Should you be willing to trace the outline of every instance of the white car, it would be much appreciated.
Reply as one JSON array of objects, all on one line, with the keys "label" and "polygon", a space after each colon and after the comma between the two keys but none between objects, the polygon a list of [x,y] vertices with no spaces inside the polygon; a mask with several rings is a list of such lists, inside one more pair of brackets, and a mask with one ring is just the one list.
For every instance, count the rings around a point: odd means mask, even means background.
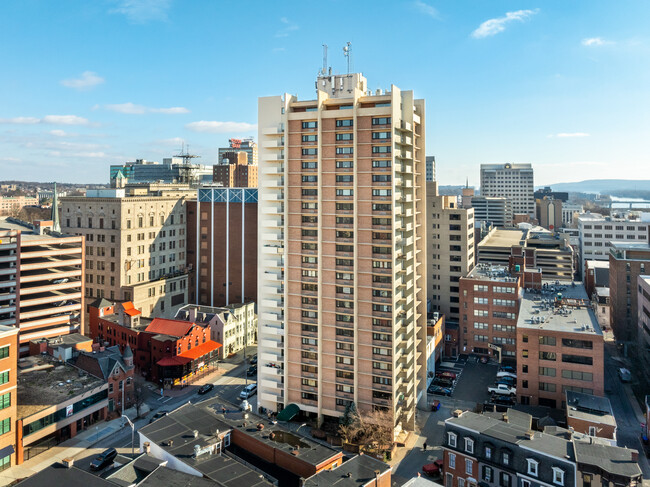
[{"label": "white car", "polygon": [[247,399],[256,394],[257,387],[258,386],[254,383],[247,385],[241,392],[239,398],[241,399]]},{"label": "white car", "polygon": [[504,377],[510,377],[514,379],[518,378],[516,374],[504,371],[499,371],[496,376],[497,378]]},{"label": "white car", "polygon": [[516,388],[508,386],[504,384],[496,384],[498,385],[488,387],[488,392],[497,394],[502,395],[516,395]]}]

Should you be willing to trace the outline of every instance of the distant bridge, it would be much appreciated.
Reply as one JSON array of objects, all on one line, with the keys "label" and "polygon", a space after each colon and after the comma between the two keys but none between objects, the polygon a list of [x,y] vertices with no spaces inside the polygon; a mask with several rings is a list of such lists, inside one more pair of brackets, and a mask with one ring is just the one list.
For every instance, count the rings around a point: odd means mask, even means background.
[{"label": "distant bridge", "polygon": [[626,205],[628,209],[650,209],[650,201],[642,200],[644,201],[630,200],[594,200],[594,203],[598,206],[611,209],[613,205],[617,205],[617,208],[624,208]]}]

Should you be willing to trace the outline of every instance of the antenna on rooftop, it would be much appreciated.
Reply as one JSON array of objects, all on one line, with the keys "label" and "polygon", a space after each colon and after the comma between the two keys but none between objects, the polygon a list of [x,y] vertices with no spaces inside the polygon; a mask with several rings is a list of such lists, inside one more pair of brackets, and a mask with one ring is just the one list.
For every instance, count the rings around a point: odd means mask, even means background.
[{"label": "antenna on rooftop", "polygon": [[322,44],[323,50],[323,64],[321,73],[322,77],[327,75],[327,54],[328,48],[327,44]]},{"label": "antenna on rooftop", "polygon": [[349,75],[351,70],[351,42],[347,42],[345,47],[344,45],[343,49],[344,55],[347,59],[347,75]]},{"label": "antenna on rooftop", "polygon": [[182,144],[181,153],[173,157],[178,157],[182,159],[182,163],[180,169],[181,183],[188,184],[193,184],[195,177],[195,168],[191,162],[192,158],[198,158],[201,156],[195,155],[191,155],[189,152],[189,144],[186,148],[184,141]]}]

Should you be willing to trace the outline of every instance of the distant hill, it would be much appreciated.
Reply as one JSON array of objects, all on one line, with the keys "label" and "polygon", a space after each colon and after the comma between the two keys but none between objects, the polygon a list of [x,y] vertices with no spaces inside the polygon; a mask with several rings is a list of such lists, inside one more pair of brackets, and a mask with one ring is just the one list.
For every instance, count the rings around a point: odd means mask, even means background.
[{"label": "distant hill", "polygon": [[591,180],[586,180],[578,182],[564,183],[557,183],[549,185],[554,191],[565,192],[590,193],[607,194],[616,196],[620,194],[625,195],[635,192],[646,192],[650,187],[650,180],[636,180],[614,179],[595,179]]}]

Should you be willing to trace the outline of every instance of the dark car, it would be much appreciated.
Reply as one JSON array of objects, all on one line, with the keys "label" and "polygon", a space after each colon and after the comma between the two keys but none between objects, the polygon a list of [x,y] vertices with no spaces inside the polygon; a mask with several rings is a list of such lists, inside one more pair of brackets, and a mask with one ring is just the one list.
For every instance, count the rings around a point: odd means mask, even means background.
[{"label": "dark car", "polygon": [[157,412],[156,412],[150,420],[149,423],[152,423],[157,420],[164,416],[165,416],[170,412],[165,410],[161,410]]},{"label": "dark car", "polygon": [[430,394],[446,396],[451,396],[452,391],[449,389],[444,387],[433,385],[429,387],[428,391]]},{"label": "dark car", "polygon": [[440,477],[443,472],[443,461],[439,459],[431,463],[427,464],[422,467],[422,471],[427,475],[431,477]]},{"label": "dark car", "polygon": [[209,383],[200,387],[198,391],[198,394],[205,394],[210,391],[214,388],[214,385],[210,383]]},{"label": "dark car", "polygon": [[509,396],[501,395],[495,395],[491,398],[490,402],[496,405],[514,406],[516,403],[515,399]]},{"label": "dark car", "polygon": [[433,384],[438,386],[450,388],[453,387],[454,383],[453,380],[449,379],[441,378],[438,378],[434,379]]},{"label": "dark car", "polygon": [[516,379],[515,379],[511,377],[499,377],[495,382],[495,384],[504,384],[509,386],[512,387],[516,386]]},{"label": "dark car", "polygon": [[257,374],[257,367],[256,365],[252,365],[247,371],[247,376],[253,376]]},{"label": "dark car", "polygon": [[109,465],[113,463],[113,461],[118,454],[115,448],[111,448],[106,450],[94,459],[92,461],[90,465],[90,469],[96,471],[101,470]]},{"label": "dark car", "polygon": [[258,360],[258,359],[257,355],[255,355],[250,359],[249,363],[252,365],[253,365],[257,364]]},{"label": "dark car", "polygon": [[505,365],[499,368],[499,371],[504,372],[509,372],[515,374],[516,374],[516,370],[514,367]]}]

